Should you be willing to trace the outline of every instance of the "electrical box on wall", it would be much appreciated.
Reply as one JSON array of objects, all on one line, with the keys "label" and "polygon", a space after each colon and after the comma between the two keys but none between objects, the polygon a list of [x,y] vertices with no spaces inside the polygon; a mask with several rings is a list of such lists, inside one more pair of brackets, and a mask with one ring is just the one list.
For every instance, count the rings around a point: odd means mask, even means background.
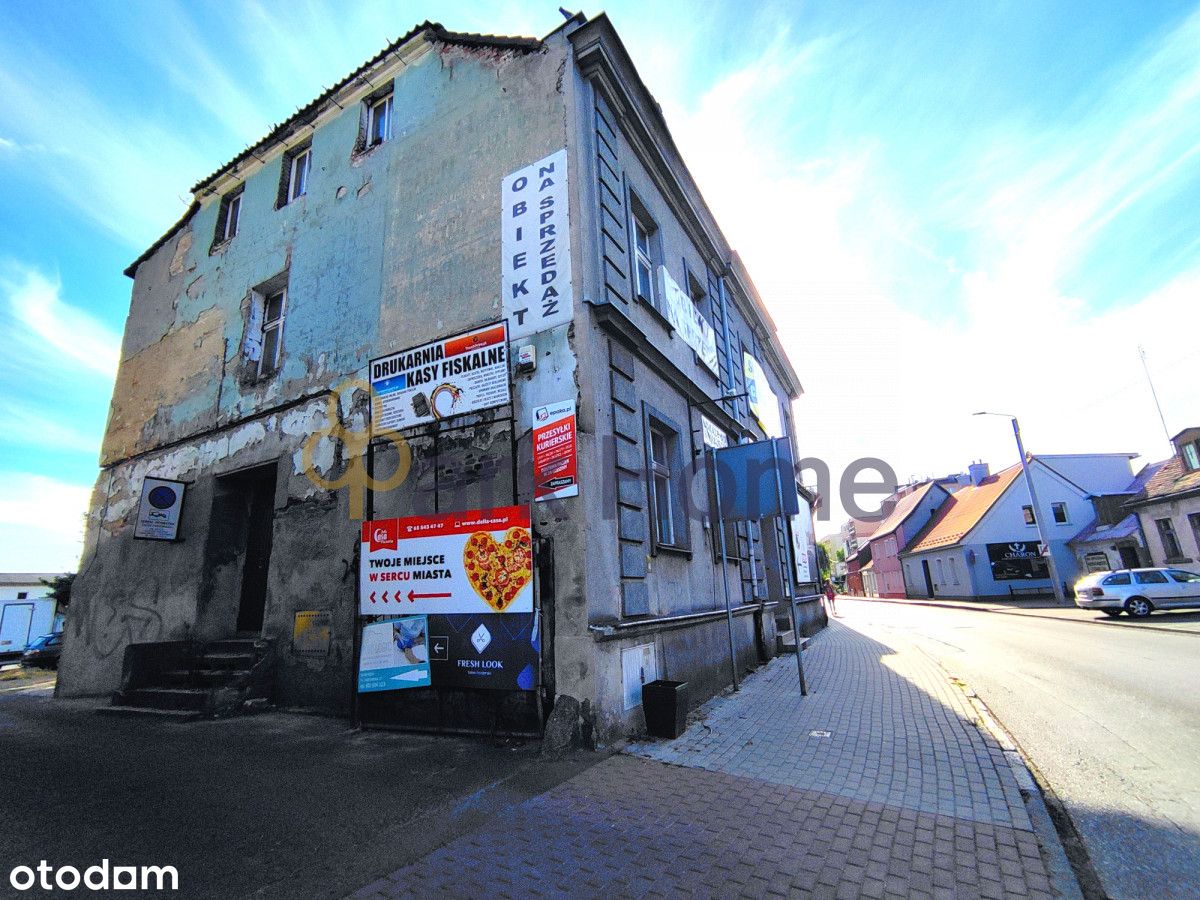
[{"label": "electrical box on wall", "polygon": [[533,372],[536,368],[536,348],[532,345],[524,345],[518,348],[517,363],[517,371],[521,373]]}]

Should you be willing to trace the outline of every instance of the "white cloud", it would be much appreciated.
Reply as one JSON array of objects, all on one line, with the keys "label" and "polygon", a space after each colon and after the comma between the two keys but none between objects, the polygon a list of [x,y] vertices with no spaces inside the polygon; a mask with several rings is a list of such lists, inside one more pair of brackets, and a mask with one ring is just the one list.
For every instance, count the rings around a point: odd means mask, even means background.
[{"label": "white cloud", "polygon": [[[1097,312],[1088,298],[1067,294],[1058,282],[1106,224],[1148,192],[1161,189],[1196,160],[1200,139],[1200,60],[1180,52],[1200,31],[1196,16],[1117,77],[1092,119],[1045,140],[1013,141],[1027,152],[996,152],[925,210],[899,207],[878,147],[866,140],[825,149],[821,157],[808,156],[779,124],[796,114],[790,97],[805,92],[804,79],[835,78],[837,41],[774,48],[715,84],[690,106],[670,92],[660,97],[677,143],[730,242],[739,250],[765,299],[807,392],[795,406],[802,454],[823,458],[833,470],[833,521],[843,516],[836,481],[849,462],[864,455],[884,458],[901,478],[958,472],[980,457],[998,469],[1017,460],[1011,429],[995,419],[970,417],[973,411],[990,408],[1019,415],[1028,450],[1041,453],[1131,451],[1159,460],[1169,453],[1135,349],[1145,344],[1172,431],[1200,421],[1200,399],[1187,372],[1195,368],[1197,351],[1183,323],[1194,322],[1200,267],[1180,275],[1164,287],[1119,309]],[[940,205],[976,236],[987,251],[968,265],[944,255],[923,235],[920,222]],[[932,265],[958,298],[957,309],[929,302],[909,273]]]},{"label": "white cloud", "polygon": [[22,360],[26,367],[49,372],[58,371],[64,359],[70,361],[75,367],[112,378],[115,374],[119,358],[120,337],[89,314],[61,299],[62,284],[57,278],[52,281],[36,270],[16,263],[10,263],[0,268],[0,291],[4,296],[11,320],[9,337],[33,357]]},{"label": "white cloud", "polygon": [[75,571],[82,548],[84,524],[91,488],[25,472],[3,471],[0,475],[0,571]]}]

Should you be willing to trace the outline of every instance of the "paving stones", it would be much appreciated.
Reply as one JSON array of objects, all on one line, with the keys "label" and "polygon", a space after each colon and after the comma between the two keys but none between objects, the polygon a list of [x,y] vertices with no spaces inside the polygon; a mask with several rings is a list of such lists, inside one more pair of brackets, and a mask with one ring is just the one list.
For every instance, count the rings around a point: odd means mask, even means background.
[{"label": "paving stones", "polygon": [[470,896],[686,897],[768,896],[865,897],[1051,897],[1050,882],[1012,773],[999,747],[972,724],[968,707],[934,663],[911,649],[894,650],[837,623],[806,652],[813,694],[800,698],[791,659],[779,659],[745,682],[742,692],[710,702],[703,718],[676,741],[638,744],[614,756],[365,889],[362,897]]}]

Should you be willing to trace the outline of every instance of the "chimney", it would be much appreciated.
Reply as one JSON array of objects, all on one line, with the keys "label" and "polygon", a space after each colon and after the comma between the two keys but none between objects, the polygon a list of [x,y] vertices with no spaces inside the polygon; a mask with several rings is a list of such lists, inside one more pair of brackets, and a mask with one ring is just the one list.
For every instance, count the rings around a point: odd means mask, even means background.
[{"label": "chimney", "polygon": [[973,462],[968,468],[970,480],[972,485],[978,487],[984,479],[990,476],[990,468],[988,464],[984,462]]},{"label": "chimney", "polygon": [[897,504],[897,500],[895,496],[892,496],[882,501],[880,510],[881,514],[881,518],[885,518],[893,512]]}]

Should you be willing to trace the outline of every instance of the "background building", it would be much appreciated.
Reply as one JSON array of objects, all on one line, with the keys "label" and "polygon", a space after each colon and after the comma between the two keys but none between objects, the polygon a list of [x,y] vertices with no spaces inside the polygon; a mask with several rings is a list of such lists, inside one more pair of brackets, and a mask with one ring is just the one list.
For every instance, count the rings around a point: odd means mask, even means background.
[{"label": "background building", "polygon": [[1139,519],[1152,563],[1156,566],[1183,565],[1200,561],[1200,427],[1192,427],[1182,431],[1171,440],[1176,452],[1147,480],[1144,495],[1129,505]]}]

